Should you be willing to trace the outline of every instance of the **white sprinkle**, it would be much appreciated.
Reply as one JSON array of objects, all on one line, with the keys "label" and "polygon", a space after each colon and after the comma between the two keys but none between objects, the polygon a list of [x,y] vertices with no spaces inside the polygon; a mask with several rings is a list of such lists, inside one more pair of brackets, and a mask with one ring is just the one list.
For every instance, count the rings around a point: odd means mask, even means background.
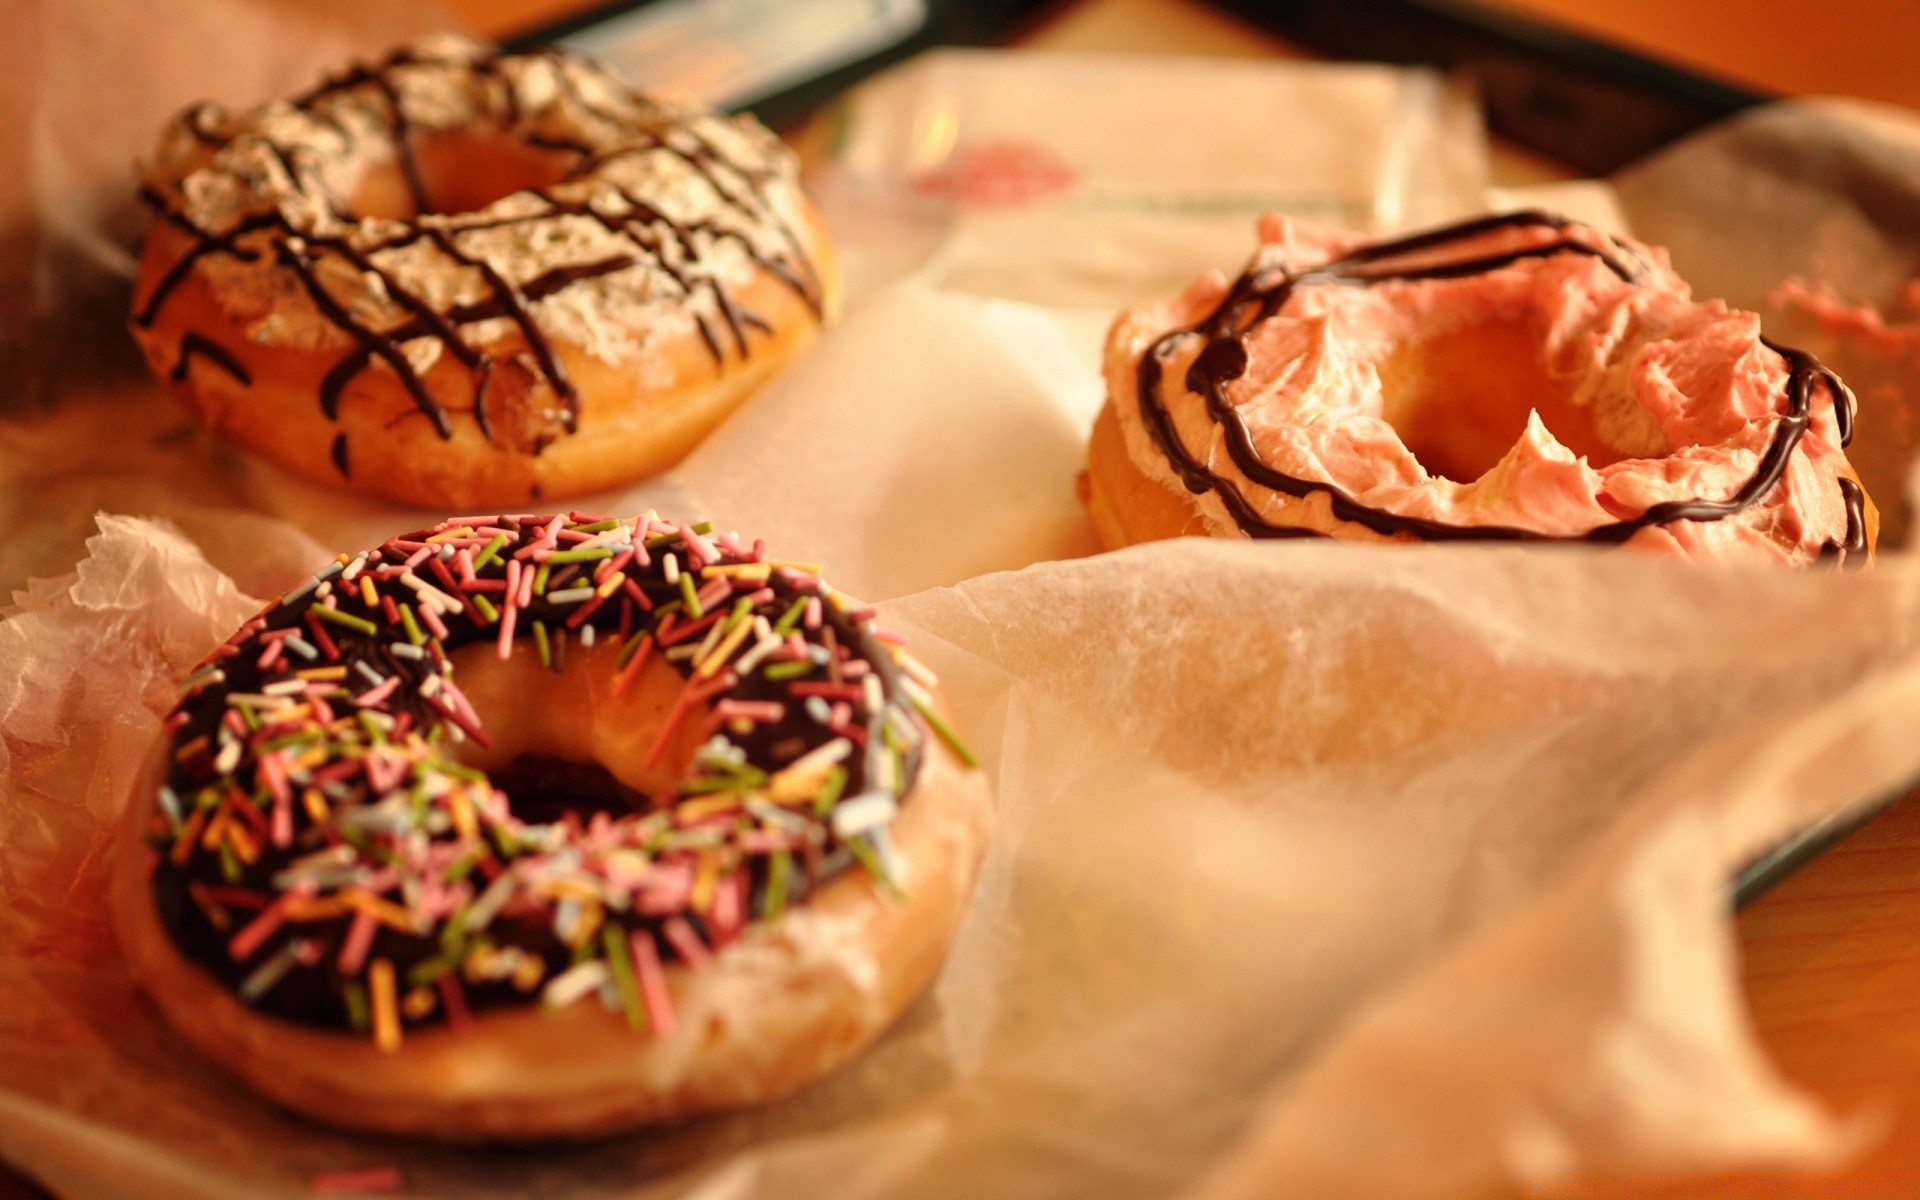
[{"label": "white sprinkle", "polygon": [[546,597],[549,603],[557,605],[578,603],[592,598],[597,590],[593,587],[587,586],[555,591],[549,591]]},{"label": "white sprinkle", "polygon": [[583,962],[569,969],[550,981],[543,991],[543,1001],[547,1006],[555,1008],[566,1007],[581,998],[596,991],[611,979],[610,971],[604,962],[596,959]]},{"label": "white sprinkle", "polygon": [[315,660],[319,657],[319,650],[298,634],[290,634],[283,639],[283,644],[309,662]]},{"label": "white sprinkle", "polygon": [[449,562],[457,555],[457,548],[450,542],[442,543],[437,553],[437,557],[443,562]]},{"label": "white sprinkle", "polygon": [[330,581],[319,583],[315,590],[315,596],[319,599],[324,599],[331,594],[333,589]]},{"label": "white sprinkle", "polygon": [[243,744],[237,740],[227,742],[217,755],[213,763],[214,771],[218,774],[227,774],[232,772],[237,765],[243,749]]},{"label": "white sprinkle", "polygon": [[677,585],[680,575],[680,571],[677,558],[671,553],[665,553],[662,557],[662,568],[664,582],[669,585]]},{"label": "white sprinkle", "polygon": [[385,681],[385,677],[364,660],[356,660],[354,664],[355,670],[372,685],[377,686]]},{"label": "white sprinkle", "polygon": [[927,689],[935,688],[938,684],[938,677],[912,654],[903,652],[898,658],[898,662],[907,675]]},{"label": "white sprinkle", "polygon": [[302,692],[306,689],[307,681],[299,679],[287,679],[264,685],[261,691],[266,695],[278,697]]},{"label": "white sprinkle", "polygon": [[583,648],[592,648],[597,640],[596,627],[590,623],[583,626],[580,632],[580,643]]},{"label": "white sprinkle", "polygon": [[423,659],[427,656],[425,651],[422,647],[403,642],[391,642],[388,647],[389,652],[400,658],[415,660]]},{"label": "white sprinkle", "polygon": [[823,697],[817,696],[810,696],[806,698],[805,711],[816,723],[824,725],[831,720],[831,707]]},{"label": "white sprinkle", "polygon": [[169,786],[163,785],[158,789],[157,798],[160,806],[170,822],[175,826],[179,825],[182,819],[182,808],[177,793]]},{"label": "white sprinkle", "polygon": [[345,567],[340,576],[343,583],[351,583],[366,566],[367,560],[365,555],[357,557]]},{"label": "white sprinkle", "polygon": [[835,836],[844,841],[870,832],[890,823],[898,813],[898,805],[894,798],[884,792],[870,791],[837,804],[831,815],[831,825]]},{"label": "white sprinkle", "polygon": [[883,691],[879,680],[876,676],[869,674],[862,679],[862,699],[869,714],[881,712],[884,702]]}]

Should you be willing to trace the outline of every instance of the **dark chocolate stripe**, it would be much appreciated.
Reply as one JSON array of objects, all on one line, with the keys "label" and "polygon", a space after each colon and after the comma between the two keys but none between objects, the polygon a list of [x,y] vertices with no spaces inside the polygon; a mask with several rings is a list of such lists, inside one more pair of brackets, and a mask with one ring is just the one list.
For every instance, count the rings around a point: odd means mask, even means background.
[{"label": "dark chocolate stripe", "polygon": [[1378,265],[1504,228],[1566,229],[1571,222],[1550,213],[1523,212],[1493,216],[1366,247],[1332,262],[1298,273],[1249,269],[1201,323],[1163,335],[1142,354],[1136,373],[1139,409],[1147,432],[1191,493],[1218,495],[1239,527],[1253,538],[1325,537],[1317,531],[1263,519],[1233,481],[1212,471],[1181,443],[1163,394],[1163,366],[1178,342],[1198,336],[1206,341],[1186,375],[1186,386],[1204,399],[1210,420],[1221,427],[1227,451],[1235,466],[1253,483],[1296,498],[1324,494],[1334,517],[1389,536],[1408,535],[1431,541],[1479,540],[1619,543],[1645,528],[1681,520],[1715,521],[1756,504],[1778,485],[1811,419],[1813,383],[1825,382],[1832,398],[1844,445],[1852,430],[1851,398],[1835,377],[1809,354],[1761,339],[1788,364],[1787,407],[1755,472],[1726,500],[1693,499],[1655,504],[1636,517],[1601,525],[1577,535],[1562,536],[1502,525],[1452,525],[1372,508],[1331,483],[1297,477],[1270,466],[1259,455],[1248,426],[1226,396],[1226,389],[1247,367],[1246,335],[1255,326],[1279,313],[1300,286],[1319,284],[1365,287],[1382,282],[1464,278],[1516,263],[1566,253],[1592,255],[1626,283],[1639,284],[1645,276],[1645,262],[1617,242],[1610,250],[1567,239],[1480,258],[1395,269]]}]

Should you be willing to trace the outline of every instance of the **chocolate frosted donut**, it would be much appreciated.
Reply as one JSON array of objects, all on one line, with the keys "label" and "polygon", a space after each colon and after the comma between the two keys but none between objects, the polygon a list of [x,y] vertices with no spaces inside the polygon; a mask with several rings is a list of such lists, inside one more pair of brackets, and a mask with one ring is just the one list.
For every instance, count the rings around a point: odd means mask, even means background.
[{"label": "chocolate frosted donut", "polygon": [[440,36],[330,79],[300,96],[236,115],[206,103],[184,111],[166,131],[141,192],[154,214],[136,285],[131,327],[155,373],[209,423],[251,449],[307,477],[437,506],[515,503],[612,486],[673,464],[769,374],[804,348],[837,306],[837,283],[825,231],[798,186],[794,157],[758,123],[633,90],[593,63],[554,51],[512,55]]},{"label": "chocolate frosted donut", "polygon": [[971,756],[938,712],[933,679],[892,636],[820,581],[817,569],[651,517],[619,522],[579,514],[454,520],[340,561],[248,622],[187,681],[151,765],[136,786],[114,866],[111,907],[130,967],[177,1029],[274,1099],[331,1123],[460,1138],[531,1138],[615,1128],[784,1096],[843,1062],[884,1029],[935,973],[963,909],[981,851],[991,803]]},{"label": "chocolate frosted donut", "polygon": [[1186,534],[1275,538],[1326,536],[1363,540],[1629,543],[1706,560],[1795,562],[1870,554],[1878,520],[1843,452],[1851,436],[1852,396],[1813,357],[1763,339],[1756,316],[1693,300],[1660,252],[1547,213],[1520,211],[1377,244],[1275,217],[1262,222],[1260,251],[1236,282],[1210,275],[1176,299],[1123,312],[1107,341],[1108,403],[1093,434],[1085,492],[1097,526],[1108,545]]}]

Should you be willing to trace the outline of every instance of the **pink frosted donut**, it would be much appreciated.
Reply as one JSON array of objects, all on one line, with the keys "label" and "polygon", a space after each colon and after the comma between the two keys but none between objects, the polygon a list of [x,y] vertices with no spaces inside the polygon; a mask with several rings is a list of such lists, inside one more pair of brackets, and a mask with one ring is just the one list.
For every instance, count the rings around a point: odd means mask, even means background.
[{"label": "pink frosted donut", "polygon": [[1094,431],[1084,492],[1107,545],[1189,534],[1254,538],[1328,536],[1359,540],[1507,540],[1627,543],[1703,560],[1784,562],[1871,555],[1878,519],[1846,457],[1853,398],[1812,356],[1767,341],[1754,314],[1694,300],[1661,251],[1549,214],[1521,211],[1379,244],[1272,215],[1260,222],[1260,248],[1237,281],[1212,272],[1176,298],[1123,311],[1106,343],[1107,405]]}]

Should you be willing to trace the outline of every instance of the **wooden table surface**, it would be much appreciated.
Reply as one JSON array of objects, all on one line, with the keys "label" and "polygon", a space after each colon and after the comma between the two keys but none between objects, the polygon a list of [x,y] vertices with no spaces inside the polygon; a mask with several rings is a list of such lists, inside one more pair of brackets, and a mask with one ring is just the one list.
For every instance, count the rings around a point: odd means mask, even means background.
[{"label": "wooden table surface", "polygon": [[[1691,1194],[1780,1197],[1920,1195],[1920,797],[1893,806],[1742,911],[1738,916],[1743,982],[1755,1030],[1784,1075],[1843,1112],[1864,1115],[1885,1129],[1847,1178],[1665,1179],[1606,1189],[1605,1196]],[[1920,106],[1920,74],[1911,64],[1920,40],[1920,4],[1913,0],[1514,0],[1495,0],[1506,7],[1542,15],[1724,77],[1785,94],[1835,92]],[[1298,51],[1195,0],[1080,0],[1066,4],[1019,39],[1022,46],[1234,56],[1298,56]],[[447,8],[482,33],[512,34],[584,7],[582,0],[444,0]],[[1555,176],[1557,168],[1509,147],[1497,149],[1496,175],[1516,183]],[[0,1200],[34,1194],[0,1174]]]}]

